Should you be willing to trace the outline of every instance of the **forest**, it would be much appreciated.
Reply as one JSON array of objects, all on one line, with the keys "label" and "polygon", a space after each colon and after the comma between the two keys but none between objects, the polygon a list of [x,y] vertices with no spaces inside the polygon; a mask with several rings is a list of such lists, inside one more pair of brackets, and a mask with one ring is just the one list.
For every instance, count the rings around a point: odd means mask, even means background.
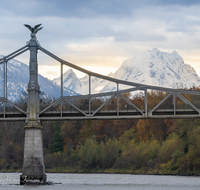
[{"label": "forest", "polygon": [[[112,120],[58,121],[42,121],[43,135],[44,161],[46,172],[88,172],[123,173],[146,174],[163,174],[186,175],[199,175],[200,171],[200,119],[152,119]],[[11,171],[16,171],[20,172],[23,164],[24,128],[25,122],[0,122],[0,172]],[[148,106],[154,105],[167,95],[162,92],[153,92],[148,92]],[[144,96],[136,96],[132,99],[128,93],[127,96],[131,102],[138,106],[144,100]],[[183,95],[198,107],[200,103],[197,96],[189,95]],[[175,104],[181,108],[187,106],[177,98]],[[169,102],[166,101],[163,107],[169,106],[170,99]],[[199,87],[190,90],[200,91]]]}]

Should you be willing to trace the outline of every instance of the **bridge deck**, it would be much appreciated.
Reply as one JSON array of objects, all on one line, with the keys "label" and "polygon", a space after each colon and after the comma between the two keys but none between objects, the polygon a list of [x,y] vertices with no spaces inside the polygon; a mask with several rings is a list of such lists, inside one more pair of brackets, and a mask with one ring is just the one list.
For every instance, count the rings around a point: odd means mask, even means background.
[{"label": "bridge deck", "polygon": [[[135,110],[119,110],[119,114],[117,116],[117,111],[115,110],[100,111],[93,116],[92,114],[93,112],[91,109],[91,113],[89,116],[88,110],[82,112],[85,112],[86,116],[81,113],[77,111],[63,111],[61,116],[61,111],[48,111],[41,114],[40,115],[40,119],[43,120],[76,120],[99,119],[97,120],[104,119],[129,119],[150,118],[199,118],[200,116],[198,112],[194,110],[190,109],[177,109],[174,113],[174,109],[160,109],[153,112],[152,115],[145,116],[145,111],[141,109],[142,113],[139,112]],[[0,121],[3,120],[11,120],[13,121],[24,120],[26,119],[26,115],[22,113],[18,112],[6,112],[4,116],[4,112],[0,112]],[[148,112],[150,111],[152,110],[148,110]]]}]

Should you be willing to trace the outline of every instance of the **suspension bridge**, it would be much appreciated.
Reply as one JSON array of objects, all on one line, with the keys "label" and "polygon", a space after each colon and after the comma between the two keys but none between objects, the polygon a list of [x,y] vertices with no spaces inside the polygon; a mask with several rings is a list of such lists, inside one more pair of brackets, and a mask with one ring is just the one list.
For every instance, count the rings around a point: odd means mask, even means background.
[{"label": "suspension bridge", "polygon": [[[62,59],[47,50],[40,45],[36,38],[36,33],[43,28],[37,25],[33,28],[28,25],[27,26],[31,32],[31,38],[26,45],[10,54],[0,59],[0,65],[3,65],[3,81],[0,81],[3,85],[3,95],[0,99],[0,121],[25,121],[26,125],[24,127],[25,131],[24,154],[24,160],[22,170],[22,174],[20,178],[20,183],[23,184],[27,180],[38,180],[46,182],[45,167],[43,161],[42,130],[41,121],[56,120],[72,120],[117,119],[139,119],[162,118],[200,118],[200,105],[199,100],[200,92],[188,90],[166,88],[155,86],[151,86],[117,79],[89,71],[76,65]],[[7,90],[7,68],[10,60],[29,50],[30,51],[29,72],[29,81],[27,90],[28,96],[26,107],[21,107],[14,102],[11,102],[8,97]],[[49,105],[44,106],[39,99],[40,88],[38,82],[38,69],[37,52],[40,51],[49,56],[60,63],[60,97]],[[88,75],[88,95],[66,96],[63,95],[63,67],[65,65]],[[91,88],[92,82],[91,77],[99,78],[116,84],[116,91],[100,93],[95,94],[91,92]],[[142,102],[139,104],[135,104],[131,99],[126,96],[127,93],[135,94],[139,93],[142,98]],[[154,104],[149,105],[150,92],[153,92],[158,93],[162,93],[162,99],[156,100]],[[122,86],[127,86],[124,90]],[[188,96],[196,98],[187,98]],[[180,104],[177,102],[183,102]]]}]

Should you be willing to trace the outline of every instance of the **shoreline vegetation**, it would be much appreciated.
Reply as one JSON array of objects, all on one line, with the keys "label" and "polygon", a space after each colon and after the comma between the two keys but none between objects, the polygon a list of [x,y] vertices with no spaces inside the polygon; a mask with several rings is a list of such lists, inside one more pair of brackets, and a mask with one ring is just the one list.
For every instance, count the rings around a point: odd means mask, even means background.
[{"label": "shoreline vegetation", "polygon": [[[197,173],[200,171],[191,171],[188,173],[176,173],[176,171],[170,172],[172,171],[160,171],[155,169],[155,170],[148,171],[147,169],[133,170],[125,170],[121,169],[119,170],[113,169],[95,170],[78,170],[75,168],[68,169],[58,168],[54,168],[45,170],[46,175],[47,174],[50,173],[59,173],[83,174],[123,174],[140,175],[155,175],[178,176],[200,176],[200,173]],[[21,170],[15,170],[17,171],[11,170],[7,170],[3,171],[0,171],[0,173],[21,173]]]},{"label": "shoreline vegetation", "polygon": [[[196,172],[192,171],[189,173],[180,173],[172,172],[174,173],[167,171],[160,171],[156,170],[146,171],[142,169],[140,170],[122,170],[108,169],[96,171],[91,171],[79,170],[81,171],[74,169],[65,169],[64,172],[62,168],[58,169],[54,169],[46,171],[46,173],[81,173],[88,174],[86,173],[99,174],[124,174],[141,175],[168,175],[185,176],[200,176],[200,173],[196,173]],[[200,171],[196,171],[198,172]]]},{"label": "shoreline vegetation", "polygon": [[[153,175],[163,175],[200,176],[200,118],[193,119],[166,119],[120,120],[64,121],[52,121],[42,122],[43,130],[44,165],[46,173],[107,173]],[[0,172],[20,172],[23,164],[24,128],[24,122],[0,122]],[[148,93],[148,108],[153,107],[167,95],[162,92],[155,92],[153,91]],[[144,97],[140,95],[130,99],[130,94],[124,94],[133,104],[142,109],[144,105]],[[199,97],[194,95],[183,95],[199,109],[200,105]],[[188,109],[187,105],[177,98],[176,103],[177,108],[182,109]],[[170,109],[172,102],[172,98],[165,101],[160,109]],[[92,103],[95,108],[102,104],[98,98]],[[116,106],[117,98],[110,102],[109,107]],[[89,105],[83,99],[75,105]],[[200,88],[194,88],[193,90],[200,91]],[[124,105],[122,101],[120,105]],[[60,109],[59,106],[55,109]]]}]

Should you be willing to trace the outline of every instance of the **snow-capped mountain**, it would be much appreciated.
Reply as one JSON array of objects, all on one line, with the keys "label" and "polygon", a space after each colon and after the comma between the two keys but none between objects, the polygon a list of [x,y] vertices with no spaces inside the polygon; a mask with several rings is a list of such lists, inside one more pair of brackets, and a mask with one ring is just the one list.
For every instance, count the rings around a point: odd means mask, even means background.
[{"label": "snow-capped mountain", "polygon": [[187,88],[194,86],[200,86],[200,79],[193,67],[187,64],[185,64],[181,56],[175,50],[171,53],[167,53],[159,51],[156,47],[154,49],[143,52],[130,59],[124,61],[120,68],[114,73],[114,78],[145,84],[150,85],[166,87],[175,88],[179,85],[182,85]]},{"label": "snow-capped mountain", "polygon": [[[21,62],[14,59],[11,59],[7,64],[7,87],[8,99],[12,101],[16,101],[22,94],[22,93],[26,92],[28,81],[29,83],[29,66]],[[40,91],[47,97],[54,98],[58,98],[60,95],[60,86],[59,86],[55,84],[50,80],[40,75],[38,75],[38,79],[40,88]],[[0,88],[0,96],[1,98],[4,94],[3,87],[3,76],[4,78],[3,71],[4,66],[2,63],[0,66],[0,83],[1,81]],[[76,95],[78,94],[71,90],[70,89],[64,88],[64,95],[68,96],[72,95]],[[4,56],[0,56],[1,59]]]},{"label": "snow-capped mountain", "polygon": [[[68,88],[69,89],[74,91],[78,91],[78,89],[82,88],[82,84],[80,80],[73,71],[74,70],[70,69],[64,73],[63,76],[63,86]],[[59,76],[58,78],[53,79],[53,83],[59,85],[60,85],[61,81]]]},{"label": "snow-capped mountain", "polygon": [[[200,79],[195,70],[189,65],[184,63],[184,62],[180,55],[175,51],[171,53],[167,53],[159,51],[158,49],[154,48],[154,49],[145,51],[141,53],[130,59],[124,61],[117,71],[108,75],[108,76],[119,79],[144,84],[164,87],[177,88],[177,86],[181,86],[187,88],[194,86],[200,86]],[[29,67],[26,65],[18,61],[13,59],[8,62],[8,96],[9,100],[14,101],[20,97],[22,93],[26,91],[29,78]],[[89,78],[87,75],[84,77],[79,79],[73,71],[74,70],[70,69],[63,74],[64,95],[68,96],[80,94],[89,94]],[[40,89],[47,97],[56,98],[60,97],[60,77],[56,78],[52,81],[40,75],[38,77],[39,81]],[[116,84],[96,77],[91,77],[91,92],[94,93],[114,91],[116,90]],[[3,64],[0,65],[0,97],[4,96],[3,95]],[[123,86],[119,86],[120,89],[127,88]]]},{"label": "snow-capped mountain", "polygon": [[[124,61],[117,71],[114,73],[110,73],[108,76],[119,79],[144,84],[165,87],[174,88],[180,87],[189,88],[193,86],[199,87],[200,83],[200,79],[193,67],[187,64],[185,64],[181,56],[175,50],[171,53],[162,52],[155,48],[154,49],[145,51],[141,53],[130,59]],[[64,75],[63,79],[64,81],[64,86],[78,93],[83,94],[88,94],[88,76],[79,79],[76,75],[72,70],[68,70]],[[93,77],[91,79],[91,85],[92,93],[107,92],[116,90],[116,84],[105,80]],[[53,80],[54,84],[55,82],[60,80],[59,78]],[[126,88],[124,86],[120,86],[120,89]]]}]

